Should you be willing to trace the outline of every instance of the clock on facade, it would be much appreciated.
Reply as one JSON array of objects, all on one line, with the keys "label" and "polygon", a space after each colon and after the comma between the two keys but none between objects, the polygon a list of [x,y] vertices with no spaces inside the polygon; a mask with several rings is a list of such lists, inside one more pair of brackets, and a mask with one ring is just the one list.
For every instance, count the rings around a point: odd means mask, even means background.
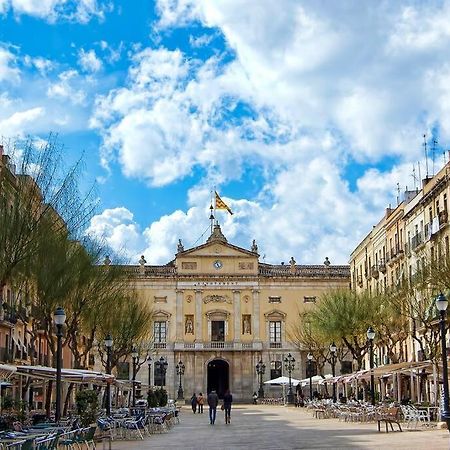
[{"label": "clock on facade", "polygon": [[223,265],[222,261],[218,260],[215,260],[213,264],[216,269],[220,269],[224,266]]}]

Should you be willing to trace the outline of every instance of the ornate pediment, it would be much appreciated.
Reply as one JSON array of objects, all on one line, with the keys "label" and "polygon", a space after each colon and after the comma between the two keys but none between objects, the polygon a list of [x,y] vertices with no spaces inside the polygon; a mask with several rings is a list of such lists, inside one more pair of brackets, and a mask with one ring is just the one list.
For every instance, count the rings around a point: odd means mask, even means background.
[{"label": "ornate pediment", "polygon": [[203,298],[203,301],[205,304],[210,303],[227,303],[231,304],[232,302],[230,298],[226,295],[219,295],[213,294],[215,295],[208,295]]},{"label": "ornate pediment", "polygon": [[264,314],[266,321],[284,321],[286,317],[286,313],[283,312],[279,310],[275,310],[275,309]]}]

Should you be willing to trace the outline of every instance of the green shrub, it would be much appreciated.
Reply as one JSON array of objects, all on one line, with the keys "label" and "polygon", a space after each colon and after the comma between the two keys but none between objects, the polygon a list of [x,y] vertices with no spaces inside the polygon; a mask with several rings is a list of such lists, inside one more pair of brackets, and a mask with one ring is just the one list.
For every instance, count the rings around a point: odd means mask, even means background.
[{"label": "green shrub", "polygon": [[159,406],[159,402],[155,392],[151,389],[149,389],[147,393],[148,408],[149,407],[155,407]]},{"label": "green shrub", "polygon": [[93,390],[82,390],[76,393],[76,402],[77,410],[82,426],[88,426],[96,422],[98,415],[99,410],[98,397],[97,392]]}]

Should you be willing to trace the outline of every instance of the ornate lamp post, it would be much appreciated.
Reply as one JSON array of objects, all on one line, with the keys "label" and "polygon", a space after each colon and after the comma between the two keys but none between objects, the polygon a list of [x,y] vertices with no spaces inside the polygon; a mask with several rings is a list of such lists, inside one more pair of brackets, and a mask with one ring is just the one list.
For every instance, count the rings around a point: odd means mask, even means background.
[{"label": "ornate lamp post", "polygon": [[184,375],[185,371],[185,366],[181,360],[180,360],[176,366],[176,370],[177,374],[179,377],[179,381],[178,394],[177,398],[178,400],[182,400],[184,397],[184,395],[182,385],[182,376]]},{"label": "ornate lamp post", "polygon": [[151,373],[152,359],[150,355],[147,360],[148,366],[148,382],[149,388],[151,385]]},{"label": "ornate lamp post", "polygon": [[155,365],[157,368],[160,374],[161,378],[160,386],[162,387],[164,384],[165,380],[165,376],[167,369],[168,364],[164,357],[162,355],[159,360],[155,361]]},{"label": "ornate lamp post", "polygon": [[295,360],[293,356],[292,356],[290,352],[284,360],[285,365],[285,369],[288,371],[289,379],[289,389],[287,397],[287,403],[290,404],[294,404],[294,395],[292,389],[292,385],[291,374],[295,367]]},{"label": "ornate lamp post", "polygon": [[447,423],[447,427],[450,433],[450,419],[449,396],[448,373],[447,355],[446,340],[446,312],[448,305],[448,301],[444,294],[440,293],[435,302],[440,314],[440,322],[439,320],[441,339],[442,353],[443,375],[443,388],[444,392],[443,405],[441,413],[441,419]]},{"label": "ornate lamp post", "polygon": [[263,375],[265,372],[265,365],[261,359],[257,364],[256,367],[256,371],[258,375],[259,379],[259,383],[258,398],[264,398],[263,379]]},{"label": "ornate lamp post", "polygon": [[309,388],[310,393],[309,395],[311,401],[312,399],[313,394],[312,389],[312,371],[313,355],[310,353],[309,352],[307,356],[308,362],[309,380]]},{"label": "ornate lamp post", "polygon": [[[106,372],[107,374],[111,374],[111,353],[113,342],[113,341],[112,337],[110,333],[108,333],[104,340],[104,344],[106,348],[107,353],[106,368]],[[109,382],[107,382],[106,387],[106,412],[107,416],[110,416],[111,412],[111,388]]]},{"label": "ornate lamp post", "polygon": [[132,404],[133,408],[135,406],[136,398],[136,384],[135,384],[137,368],[138,359],[139,355],[137,350],[135,346],[133,346],[131,355],[132,357]]},{"label": "ornate lamp post", "polygon": [[56,399],[55,418],[55,422],[58,423],[61,418],[61,402],[62,396],[61,387],[62,355],[62,339],[63,333],[62,329],[66,319],[66,315],[64,309],[61,307],[59,307],[55,310],[53,319],[56,326],[57,334],[56,332],[57,340],[56,365]]},{"label": "ornate lamp post", "polygon": [[367,331],[367,336],[369,343],[369,348],[370,354],[369,356],[370,360],[371,382],[370,388],[371,396],[371,401],[372,405],[375,405],[375,395],[374,376],[373,372],[374,364],[373,345],[373,341],[375,337],[375,332],[371,326],[370,326]]},{"label": "ornate lamp post", "polygon": [[[333,342],[330,346],[329,348],[331,356],[332,373],[333,379],[335,376],[335,371],[336,359],[337,347],[335,343]],[[333,401],[335,404],[337,400],[336,395],[336,384],[337,383],[333,382]]]}]

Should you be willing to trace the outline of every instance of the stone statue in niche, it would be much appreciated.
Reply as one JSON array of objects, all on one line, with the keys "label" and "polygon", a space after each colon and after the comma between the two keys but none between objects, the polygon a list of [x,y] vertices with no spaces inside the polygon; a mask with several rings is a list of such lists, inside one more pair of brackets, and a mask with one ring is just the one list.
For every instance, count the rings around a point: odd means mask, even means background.
[{"label": "stone statue in niche", "polygon": [[251,334],[251,316],[249,315],[244,315],[243,318],[243,334]]},{"label": "stone statue in niche", "polygon": [[185,328],[185,334],[192,334],[194,333],[194,329],[193,320],[192,316],[188,315],[187,317],[186,315]]}]

